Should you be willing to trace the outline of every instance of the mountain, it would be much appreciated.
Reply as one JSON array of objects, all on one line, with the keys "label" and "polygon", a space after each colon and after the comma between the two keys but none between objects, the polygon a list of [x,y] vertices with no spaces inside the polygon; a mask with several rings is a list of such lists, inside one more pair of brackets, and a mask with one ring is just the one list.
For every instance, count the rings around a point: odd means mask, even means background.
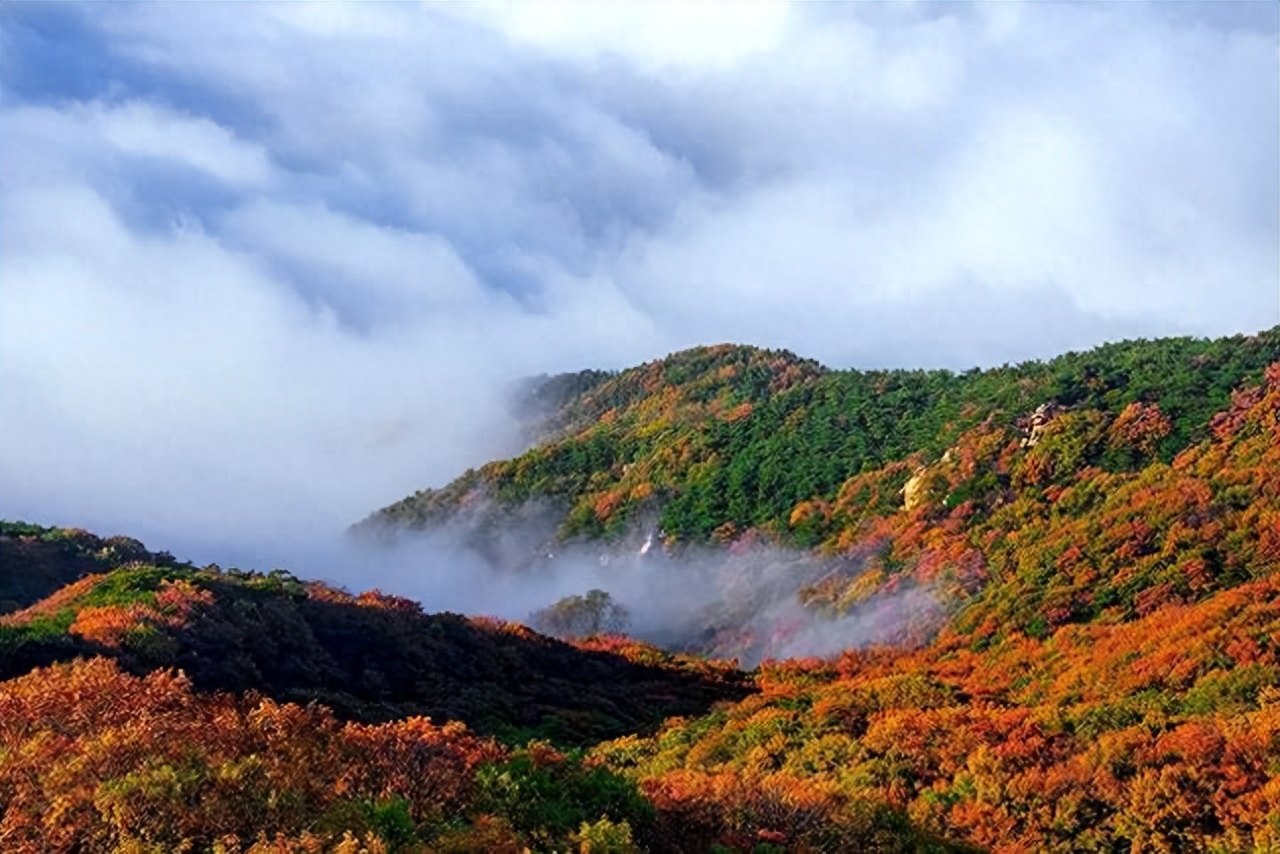
[{"label": "mountain", "polygon": [[[539,625],[571,627],[578,609],[600,606],[592,625],[624,625],[666,647],[616,635],[554,640],[515,624],[423,612],[414,602],[375,592],[355,595],[291,576],[194,567],[126,540],[11,523],[0,526],[1,575],[18,610],[0,620],[0,851],[725,851],[1258,852],[1280,850],[1280,328],[1244,338],[1136,341],[985,372],[834,371],[786,352],[731,346],[699,348],[618,373],[592,372],[533,380],[520,391],[534,447],[381,510],[356,526],[373,566],[386,546],[414,548],[419,535],[454,537],[482,556],[499,582],[567,569],[604,586],[539,612]],[[740,656],[749,673],[688,651]]]},{"label": "mountain", "polygon": [[[989,421],[964,433],[939,458],[861,473],[843,486],[835,501],[794,516],[820,519],[823,548],[867,554],[860,572],[800,592],[819,610],[841,610],[889,585],[921,584],[955,603],[928,643],[847,651],[835,659],[768,662],[756,674],[761,693],[693,721],[674,721],[654,736],[625,738],[597,747],[594,755],[639,783],[662,809],[723,810],[728,803],[782,802],[794,805],[786,826],[838,824],[867,804],[887,805],[910,818],[916,828],[997,851],[1271,851],[1280,847],[1280,362],[1272,362],[1256,380],[1249,377],[1168,462],[1159,444],[1177,429],[1158,401],[1131,402],[1110,419],[1105,409],[1076,405],[1014,430]],[[898,497],[895,472],[917,484]]]},{"label": "mountain", "polygon": [[[821,616],[849,622],[893,608],[904,594],[935,604],[908,624],[869,637],[874,641],[922,641],[954,617],[963,631],[1047,633],[1064,624],[1131,619],[1166,601],[1193,601],[1273,570],[1276,559],[1268,530],[1277,504],[1268,482],[1276,461],[1244,398],[1259,394],[1267,366],[1280,359],[1280,326],[1252,336],[1124,342],[1050,360],[959,374],[942,371],[833,371],[785,352],[726,346],[694,349],[602,379],[594,374],[577,394],[562,395],[553,436],[520,456],[471,470],[444,488],[424,490],[376,513],[353,528],[357,536],[386,542],[422,531],[451,531],[498,568],[525,570],[541,556],[588,543],[625,555],[647,538],[664,544],[649,559],[671,558],[686,569],[657,572],[664,587],[682,570],[725,592],[753,572],[773,586],[746,603],[739,591],[681,617],[682,630],[651,635],[671,647],[754,660],[806,651],[793,637],[797,621]],[[679,558],[716,543],[743,557]],[[759,543],[775,545],[773,567],[757,568]],[[839,652],[839,631],[830,645],[808,645],[815,652]],[[797,601],[809,612],[801,618],[783,604]]]},{"label": "mountain", "polygon": [[371,515],[357,529],[430,527],[485,503],[496,512],[536,500],[559,507],[559,538],[620,535],[630,520],[655,514],[666,538],[671,542],[721,540],[750,527],[761,528],[811,546],[821,533],[791,520],[803,501],[835,499],[854,476],[899,462],[936,459],[976,427],[1014,429],[1041,406],[1074,413],[1091,412],[1111,424],[1132,404],[1156,405],[1169,427],[1140,446],[1131,441],[1089,448],[1086,461],[1112,471],[1128,471],[1149,460],[1170,461],[1182,449],[1208,436],[1209,419],[1227,404],[1233,388],[1260,378],[1264,368],[1280,354],[1280,326],[1253,336],[1206,340],[1184,338],[1124,342],[1054,359],[959,374],[946,371],[833,371],[787,352],[726,345],[691,349],[605,378],[596,372],[535,383],[560,403],[554,414],[541,416],[551,438],[513,459],[494,462],[466,473],[442,489],[424,489]]}]

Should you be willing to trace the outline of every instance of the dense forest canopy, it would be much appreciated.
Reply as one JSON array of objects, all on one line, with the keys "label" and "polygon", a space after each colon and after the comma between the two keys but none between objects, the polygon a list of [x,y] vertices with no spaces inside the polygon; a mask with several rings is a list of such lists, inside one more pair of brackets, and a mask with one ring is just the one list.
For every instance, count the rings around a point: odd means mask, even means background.
[{"label": "dense forest canopy", "polygon": [[977,425],[1012,428],[1041,405],[1051,403],[1072,411],[1093,411],[1110,422],[1133,404],[1157,406],[1170,427],[1142,446],[1090,447],[1085,461],[1111,471],[1131,470],[1149,459],[1170,462],[1177,452],[1208,435],[1209,421],[1241,383],[1257,380],[1280,351],[1280,326],[1255,335],[1212,340],[1181,338],[1120,342],[1050,360],[961,373],[940,370],[832,371],[787,352],[726,345],[692,349],[608,377],[592,372],[546,380],[548,395],[562,402],[552,422],[554,438],[513,459],[486,465],[442,489],[422,491],[382,510],[365,524],[426,525],[449,515],[477,488],[503,505],[538,497],[558,499],[566,506],[562,536],[616,534],[647,508],[659,506],[662,531],[676,540],[707,540],[724,528],[762,527],[786,534],[791,513],[803,500],[833,500],[851,477],[913,456],[933,460]]}]

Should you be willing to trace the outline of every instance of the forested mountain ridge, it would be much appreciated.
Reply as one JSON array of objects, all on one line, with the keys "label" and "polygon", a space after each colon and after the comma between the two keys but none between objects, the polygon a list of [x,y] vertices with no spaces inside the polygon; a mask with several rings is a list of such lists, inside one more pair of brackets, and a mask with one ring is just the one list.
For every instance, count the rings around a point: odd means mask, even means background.
[{"label": "forested mountain ridge", "polygon": [[1095,411],[1109,423],[1135,403],[1157,406],[1170,427],[1144,445],[1094,449],[1086,461],[1110,470],[1130,470],[1148,460],[1170,461],[1179,452],[1208,435],[1209,419],[1226,405],[1234,388],[1259,378],[1266,365],[1280,358],[1280,326],[1254,335],[1211,340],[1179,338],[1122,342],[1049,360],[960,373],[938,370],[833,371],[787,352],[728,345],[696,348],[607,377],[592,372],[576,394],[560,395],[559,411],[543,418],[553,438],[516,457],[471,470],[444,488],[423,490],[377,512],[358,527],[430,527],[481,501],[507,508],[536,499],[560,508],[559,536],[607,536],[622,532],[630,520],[656,514],[663,532],[673,541],[725,539],[747,528],[764,529],[806,545],[815,542],[812,532],[789,524],[801,502],[834,500],[855,476],[897,462],[934,460],[977,425],[1014,429],[1041,405]]},{"label": "forested mountain ridge", "polygon": [[[929,485],[917,506],[875,518],[850,545],[837,539],[827,547],[886,544],[861,573],[808,593],[825,608],[891,585],[926,580],[937,590],[969,582],[974,592],[927,646],[847,652],[834,661],[780,661],[759,670],[760,693],[698,720],[674,722],[654,737],[625,739],[597,748],[598,756],[664,797],[698,802],[718,792],[806,792],[815,810],[837,810],[847,802],[887,803],[905,812],[916,825],[1000,851],[1204,851],[1239,854],[1280,849],[1280,363],[1272,363],[1258,384],[1245,384],[1209,423],[1209,436],[1166,463],[1155,460],[1128,474],[1054,465],[1089,448],[1072,420],[1044,432],[1027,455],[1033,462],[1011,466],[1013,499],[985,509],[966,498],[948,509],[945,499],[1008,449],[998,431],[982,430],[916,477]],[[1079,411],[1096,444],[1137,422],[1161,435],[1168,423],[1131,413],[1115,432],[1096,432],[1095,410]],[[857,489],[875,487],[875,473]]]}]

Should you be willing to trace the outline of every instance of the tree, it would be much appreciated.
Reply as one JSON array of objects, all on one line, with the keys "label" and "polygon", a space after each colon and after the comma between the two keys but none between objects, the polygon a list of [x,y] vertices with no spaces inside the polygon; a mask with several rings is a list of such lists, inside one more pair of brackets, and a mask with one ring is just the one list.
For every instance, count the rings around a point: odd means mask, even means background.
[{"label": "tree", "polygon": [[545,608],[533,613],[530,618],[531,625],[538,631],[561,638],[583,637],[603,633],[623,633],[629,624],[629,615],[624,607],[613,601],[609,593],[599,589],[592,589],[583,596],[568,596]]}]

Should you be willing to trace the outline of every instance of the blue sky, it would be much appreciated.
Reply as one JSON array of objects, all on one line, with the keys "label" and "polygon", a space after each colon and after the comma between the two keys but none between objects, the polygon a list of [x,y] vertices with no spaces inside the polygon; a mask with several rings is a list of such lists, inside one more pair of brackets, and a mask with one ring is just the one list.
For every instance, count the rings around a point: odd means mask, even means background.
[{"label": "blue sky", "polygon": [[1265,3],[715,5],[711,4],[17,4],[0,6],[0,514],[136,534],[204,559],[234,540],[236,554],[273,554],[513,447],[500,390],[512,376],[589,367],[620,367],[694,344],[733,341],[788,348],[836,366],[991,366],[1125,337],[1250,332],[1280,321],[1280,5]]}]

